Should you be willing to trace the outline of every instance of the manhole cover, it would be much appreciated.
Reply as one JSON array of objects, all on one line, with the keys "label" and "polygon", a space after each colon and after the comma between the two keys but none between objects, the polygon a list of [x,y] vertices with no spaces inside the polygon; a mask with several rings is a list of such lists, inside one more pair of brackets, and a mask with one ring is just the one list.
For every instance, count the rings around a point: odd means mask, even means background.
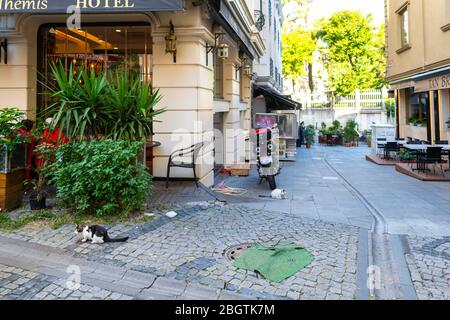
[{"label": "manhole cover", "polygon": [[231,262],[233,262],[245,253],[246,250],[250,249],[253,245],[252,243],[245,243],[243,244],[238,244],[240,245],[233,246],[225,250],[224,256]]}]

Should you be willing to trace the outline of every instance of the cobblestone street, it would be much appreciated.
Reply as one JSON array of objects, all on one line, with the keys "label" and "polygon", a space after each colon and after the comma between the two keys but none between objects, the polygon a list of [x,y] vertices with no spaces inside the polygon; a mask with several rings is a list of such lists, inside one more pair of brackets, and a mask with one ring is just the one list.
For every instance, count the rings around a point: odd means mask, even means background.
[{"label": "cobblestone street", "polygon": [[[366,284],[368,261],[367,241],[372,219],[369,212],[342,180],[326,165],[325,160],[333,161],[340,174],[353,183],[385,214],[391,235],[401,235],[403,250],[396,257],[405,261],[407,275],[414,288],[417,299],[450,299],[450,237],[444,233],[449,218],[444,214],[427,211],[426,194],[444,194],[447,184],[417,182],[396,172],[391,168],[381,168],[367,162],[362,158],[367,148],[316,148],[312,150],[300,150],[299,162],[286,164],[277,182],[289,192],[288,200],[265,200],[257,196],[269,192],[266,185],[258,185],[256,177],[225,179],[226,185],[248,188],[247,194],[242,197],[227,198],[229,205],[216,201],[211,193],[199,189],[189,198],[189,190],[193,190],[192,183],[181,183],[169,193],[156,191],[154,205],[164,202],[166,210],[175,210],[179,215],[172,220],[163,215],[164,211],[155,209],[156,219],[146,224],[121,224],[107,226],[112,237],[129,236],[129,242],[98,245],[75,243],[74,226],[67,225],[55,230],[31,226],[12,233],[0,233],[0,299],[199,299],[321,299],[336,300],[369,299],[370,294]],[[225,255],[226,250],[233,246],[250,243],[275,244],[279,242],[297,244],[308,250],[314,257],[313,263],[281,283],[265,280],[255,273],[235,268]],[[411,218],[405,211],[400,216],[409,227],[402,230],[394,219],[393,211],[383,210],[383,196],[392,185],[408,184],[410,192],[421,189],[422,195],[415,200],[429,223],[424,230],[416,211],[412,211]],[[80,287],[72,290],[66,284],[72,275],[68,267],[80,268]],[[397,200],[391,204],[397,207],[398,199],[410,197],[404,192],[398,195],[393,187],[389,192]],[[370,178],[365,181],[351,180],[363,171]],[[390,181],[389,186],[382,187],[380,179]],[[444,209],[444,202],[440,201],[439,207]]]}]

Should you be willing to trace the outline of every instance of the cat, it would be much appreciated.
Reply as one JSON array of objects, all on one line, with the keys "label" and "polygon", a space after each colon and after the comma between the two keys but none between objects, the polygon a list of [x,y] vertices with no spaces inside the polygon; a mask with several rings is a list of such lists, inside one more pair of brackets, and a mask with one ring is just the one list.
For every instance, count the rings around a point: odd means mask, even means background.
[{"label": "cat", "polygon": [[276,189],[274,190],[273,190],[270,196],[267,196],[261,195],[258,197],[265,198],[270,198],[278,200],[282,200],[287,199],[287,193],[285,189]]},{"label": "cat", "polygon": [[92,244],[98,244],[118,242],[126,242],[130,237],[111,239],[108,234],[107,229],[101,226],[97,225],[87,226],[89,225],[77,225],[76,228],[75,233],[80,236],[80,241],[84,243],[90,240]]}]

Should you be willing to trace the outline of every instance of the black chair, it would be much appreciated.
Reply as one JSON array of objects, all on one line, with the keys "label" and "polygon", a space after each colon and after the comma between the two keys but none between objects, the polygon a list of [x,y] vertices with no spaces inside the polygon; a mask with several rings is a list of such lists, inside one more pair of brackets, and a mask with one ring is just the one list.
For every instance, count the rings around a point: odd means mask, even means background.
[{"label": "black chair", "polygon": [[[167,190],[169,186],[170,174],[171,168],[176,167],[190,169],[192,169],[194,174],[194,180],[196,184],[197,188],[199,187],[196,172],[196,166],[195,162],[199,152],[204,145],[203,141],[202,143],[198,143],[191,146],[187,148],[180,149],[175,151],[170,155],[167,168],[166,188]],[[190,158],[190,161],[187,162],[181,158]]]},{"label": "black chair", "polygon": [[390,152],[395,152],[397,156],[397,152],[399,151],[399,144],[396,142],[388,142],[386,143],[385,152],[385,159],[391,159],[390,154],[392,153]]},{"label": "black chair", "polygon": [[377,141],[377,152],[378,156],[380,154],[379,149],[385,149],[386,147],[386,143],[387,139],[385,138],[378,138]]},{"label": "black chair", "polygon": [[449,141],[447,140],[439,140],[435,141],[435,144],[438,145],[448,145],[449,143]]},{"label": "black chair", "polygon": [[444,170],[442,164],[447,162],[443,159],[442,147],[428,147],[426,151],[426,152],[420,154],[419,157],[419,161],[423,164],[422,168],[426,170],[425,166],[428,164],[433,164],[434,173],[436,173],[436,167],[435,169],[436,164],[439,164],[440,166],[444,176],[445,176]]}]

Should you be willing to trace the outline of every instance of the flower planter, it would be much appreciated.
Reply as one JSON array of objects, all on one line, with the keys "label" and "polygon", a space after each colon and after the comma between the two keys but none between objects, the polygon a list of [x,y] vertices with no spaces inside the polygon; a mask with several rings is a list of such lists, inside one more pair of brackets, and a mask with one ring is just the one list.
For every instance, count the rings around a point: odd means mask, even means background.
[{"label": "flower planter", "polygon": [[12,153],[7,150],[6,146],[0,151],[0,210],[1,212],[12,210],[22,205],[23,187],[24,172],[26,155],[26,145],[22,145],[17,147]]},{"label": "flower planter", "polygon": [[22,205],[23,188],[23,184],[24,170],[17,170],[11,173],[0,173],[0,211],[2,212],[12,210]]},{"label": "flower planter", "polygon": [[39,199],[38,198],[36,194],[31,194],[29,200],[30,205],[30,209],[33,211],[43,210],[47,208],[46,205],[46,197],[44,196]]},{"label": "flower planter", "polygon": [[307,144],[306,147],[307,149],[311,149],[312,147],[312,145],[311,144]]},{"label": "flower planter", "polygon": [[348,142],[344,143],[344,146],[348,148],[352,147],[353,145],[353,143],[351,142]]}]

